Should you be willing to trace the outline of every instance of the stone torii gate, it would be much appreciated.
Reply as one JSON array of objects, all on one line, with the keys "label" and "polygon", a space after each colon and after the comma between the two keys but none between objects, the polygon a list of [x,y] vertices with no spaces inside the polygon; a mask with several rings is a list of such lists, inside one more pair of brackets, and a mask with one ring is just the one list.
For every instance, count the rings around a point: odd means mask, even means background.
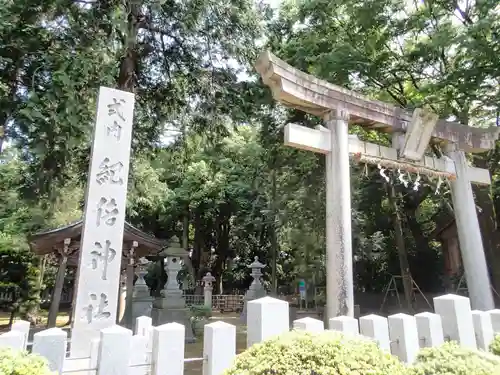
[{"label": "stone torii gate", "polygon": [[[466,277],[473,309],[492,310],[494,305],[471,184],[490,184],[489,170],[470,167],[466,161],[465,152],[484,152],[494,148],[500,128],[480,129],[441,120],[434,114],[418,109],[412,114],[392,105],[367,98],[354,92],[329,83],[295,69],[269,52],[263,52],[257,61],[256,68],[266,85],[270,87],[274,98],[283,104],[323,118],[327,128],[320,126],[314,129],[289,123],[285,129],[285,144],[301,149],[322,153],[326,155],[326,220],[327,318],[343,315],[354,316],[351,224],[351,205],[349,159],[350,153],[359,161],[423,174],[440,176],[450,180],[452,197]],[[360,141],[356,136],[348,136],[349,122],[393,134],[393,148]],[[423,155],[431,138],[445,148],[447,155],[439,159]]]}]

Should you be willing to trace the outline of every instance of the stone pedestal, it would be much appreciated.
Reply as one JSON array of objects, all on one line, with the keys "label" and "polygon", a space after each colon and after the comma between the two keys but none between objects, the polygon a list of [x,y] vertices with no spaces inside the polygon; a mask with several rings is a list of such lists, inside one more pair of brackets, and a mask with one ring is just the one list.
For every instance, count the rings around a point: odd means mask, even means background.
[{"label": "stone pedestal", "polygon": [[147,267],[150,262],[144,258],[140,258],[138,264],[138,270],[137,272],[138,278],[134,286],[132,300],[132,326],[135,327],[135,322],[138,317],[143,316],[152,317],[152,310],[153,298],[150,294],[150,291],[143,277],[147,274]]},{"label": "stone pedestal", "polygon": [[186,307],[185,300],[177,280],[177,275],[181,268],[181,256],[185,254],[185,250],[181,248],[177,238],[173,237],[171,241],[171,245],[161,254],[166,256],[165,268],[168,278],[167,282],[164,288],[161,292],[161,297],[154,299],[151,315],[154,327],[168,323],[174,322],[185,325],[185,338],[186,342],[190,343],[195,341],[192,327],[190,319],[190,310]]},{"label": "stone pedestal", "polygon": [[188,344],[196,341],[193,332],[190,316],[190,310],[185,306],[185,302],[181,290],[179,295],[165,293],[165,296],[154,300],[151,316],[154,327],[168,323],[175,322],[185,326],[185,340]]},{"label": "stone pedestal", "polygon": [[256,256],[253,263],[247,266],[249,268],[252,270],[251,275],[254,279],[247,292],[245,293],[243,310],[241,316],[241,320],[246,324],[247,308],[247,303],[252,300],[264,297],[268,294],[266,291],[260,280],[262,273],[261,269],[265,267],[265,265],[259,262],[258,257]]}]

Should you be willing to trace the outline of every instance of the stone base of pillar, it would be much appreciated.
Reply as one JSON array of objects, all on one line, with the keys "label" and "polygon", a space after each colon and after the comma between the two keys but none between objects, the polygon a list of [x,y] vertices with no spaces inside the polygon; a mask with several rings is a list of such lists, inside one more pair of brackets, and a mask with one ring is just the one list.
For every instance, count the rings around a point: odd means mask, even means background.
[{"label": "stone base of pillar", "polygon": [[178,290],[162,290],[162,297],[156,298],[153,303],[153,307],[151,313],[152,322],[155,327],[164,324],[174,322],[181,324],[185,326],[185,331],[186,343],[192,343],[196,341],[193,330],[190,318],[191,317],[190,310],[186,306],[182,291]]},{"label": "stone base of pillar", "polygon": [[261,298],[267,296],[267,291],[263,288],[254,289],[250,288],[245,294],[243,310],[240,316],[241,321],[245,324],[246,324],[247,311],[247,303],[250,301]]},{"label": "stone base of pillar", "polygon": [[144,316],[151,317],[151,314],[153,302],[153,298],[152,297],[149,297],[140,299],[134,298],[132,301],[132,327],[129,328],[131,328],[135,327],[135,322],[138,317]]},{"label": "stone base of pillar", "polygon": [[152,322],[154,326],[164,325],[163,324],[175,322],[184,325],[185,329],[185,343],[192,343],[196,342],[194,335],[192,326],[190,318],[190,312],[188,308],[161,308],[153,307],[151,312]]}]

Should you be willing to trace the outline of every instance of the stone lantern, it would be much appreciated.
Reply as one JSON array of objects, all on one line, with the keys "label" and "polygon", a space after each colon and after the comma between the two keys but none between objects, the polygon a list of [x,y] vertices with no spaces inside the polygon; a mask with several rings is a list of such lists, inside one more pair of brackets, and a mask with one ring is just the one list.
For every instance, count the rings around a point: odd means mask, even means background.
[{"label": "stone lantern", "polygon": [[246,323],[246,319],[247,303],[252,300],[260,298],[265,297],[267,293],[264,287],[261,282],[262,270],[265,266],[264,264],[260,263],[257,256],[255,256],[254,261],[250,265],[246,266],[251,269],[251,275],[253,280],[249,288],[245,294],[243,310],[241,315],[241,319]]},{"label": "stone lantern", "polygon": [[212,276],[210,272],[207,272],[207,273],[202,279],[204,286],[204,305],[211,308],[212,306],[212,299],[213,283],[216,279]]},{"label": "stone lantern", "polygon": [[177,279],[178,274],[182,266],[182,260],[188,256],[187,251],[182,247],[178,238],[174,235],[169,242],[169,247],[159,254],[165,258],[165,264],[164,268],[168,278],[166,284],[161,292],[161,296],[155,299],[153,303],[152,315],[153,325],[157,326],[172,322],[176,322],[185,325],[186,342],[195,342],[193,334],[189,310],[186,306],[185,300],[182,291],[179,286]]},{"label": "stone lantern", "polygon": [[134,291],[133,296],[134,298],[149,297],[150,293],[149,288],[146,283],[145,278],[149,264],[151,263],[147,258],[143,257],[138,260],[136,268],[136,273],[138,277],[134,286]]},{"label": "stone lantern", "polygon": [[266,292],[261,282],[262,270],[265,266],[264,264],[260,263],[257,256],[254,257],[254,262],[247,266],[247,267],[251,269],[251,275],[253,280],[246,295],[252,296],[250,300],[266,296]]},{"label": "stone lantern", "polygon": [[136,273],[138,277],[136,282],[133,288],[132,307],[132,325],[135,325],[136,318],[143,316],[151,316],[153,298],[150,294],[150,290],[146,283],[144,278],[147,273],[147,268],[151,262],[145,258],[140,258],[136,264]]}]

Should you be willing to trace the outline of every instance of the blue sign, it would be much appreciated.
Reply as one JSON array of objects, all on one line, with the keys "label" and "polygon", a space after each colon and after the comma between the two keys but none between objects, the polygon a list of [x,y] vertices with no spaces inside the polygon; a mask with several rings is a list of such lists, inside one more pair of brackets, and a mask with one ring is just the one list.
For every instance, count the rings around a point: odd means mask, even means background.
[{"label": "blue sign", "polygon": [[304,300],[306,299],[306,284],[304,280],[300,280],[299,283],[299,288],[300,298]]},{"label": "blue sign", "polygon": [[306,285],[304,280],[300,280],[299,283],[299,291],[301,292],[306,290]]}]

